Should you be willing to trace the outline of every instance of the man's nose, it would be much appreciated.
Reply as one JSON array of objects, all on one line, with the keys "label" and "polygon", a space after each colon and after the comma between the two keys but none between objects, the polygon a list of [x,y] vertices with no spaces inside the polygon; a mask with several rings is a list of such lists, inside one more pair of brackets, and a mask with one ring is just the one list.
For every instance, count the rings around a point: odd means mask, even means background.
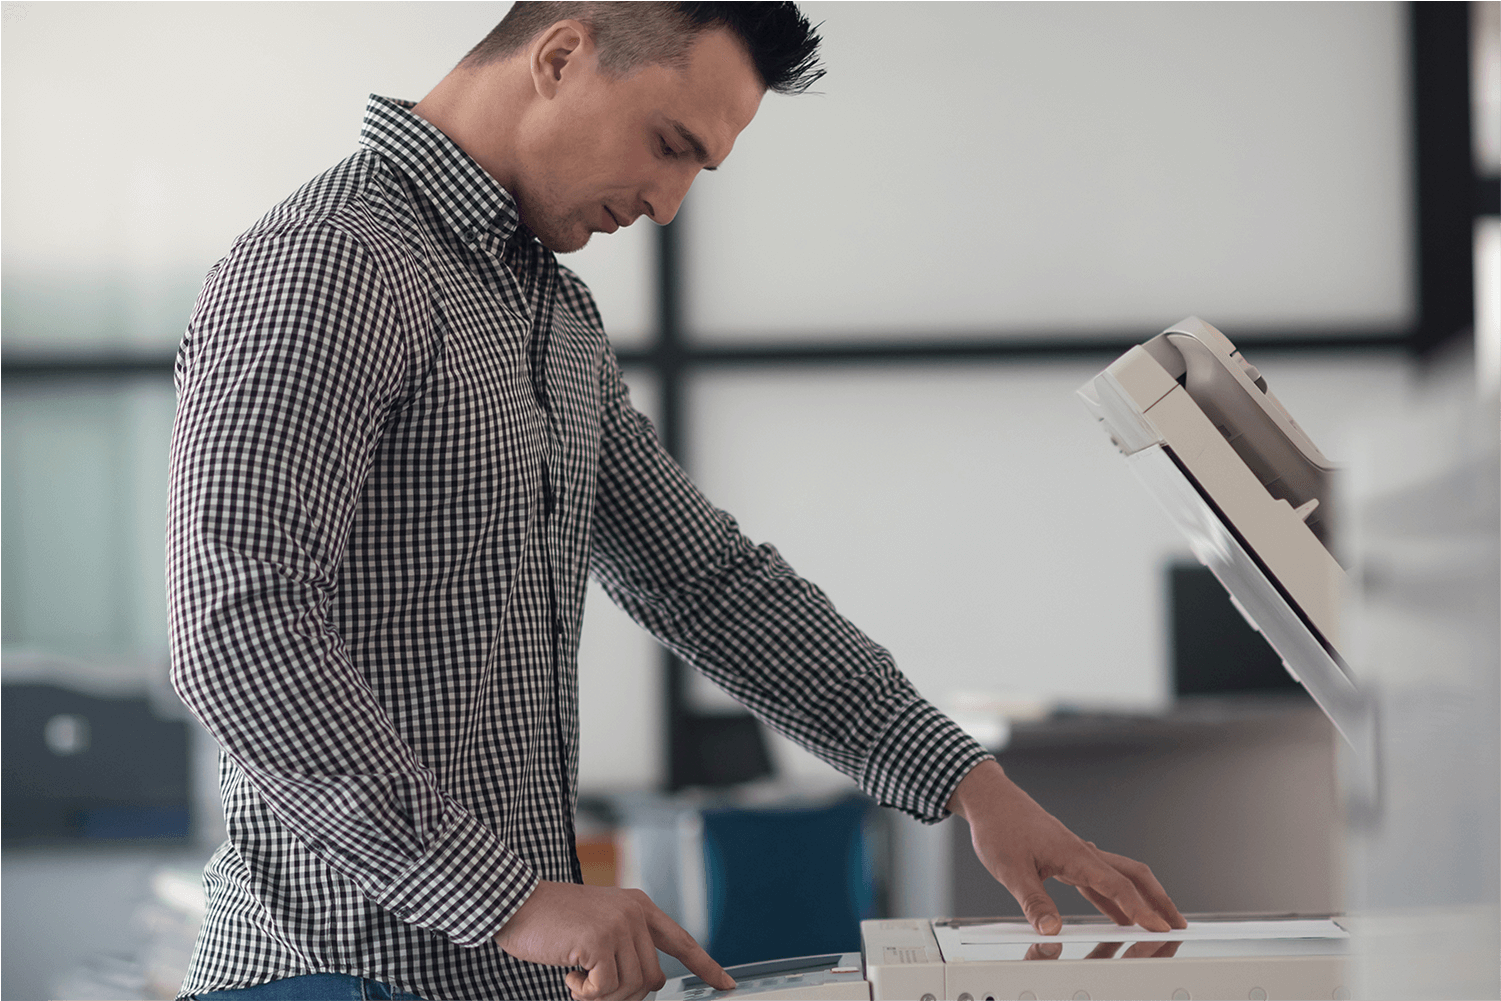
[{"label": "man's nose", "polygon": [[671,175],[663,179],[648,192],[643,193],[643,202],[645,206],[645,212],[657,225],[668,225],[676,215],[699,170],[694,170]]}]

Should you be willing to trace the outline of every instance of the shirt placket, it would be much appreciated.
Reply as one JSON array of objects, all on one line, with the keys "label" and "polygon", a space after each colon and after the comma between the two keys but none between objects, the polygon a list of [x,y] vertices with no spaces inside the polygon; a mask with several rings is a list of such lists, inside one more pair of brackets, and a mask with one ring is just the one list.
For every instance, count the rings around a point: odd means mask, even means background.
[{"label": "shirt placket", "polygon": [[567,836],[569,858],[574,882],[582,883],[581,867],[577,857],[575,828],[572,808],[573,792],[565,745],[566,731],[562,717],[562,681],[563,619],[559,602],[557,577],[560,556],[554,464],[559,454],[558,426],[547,376],[547,359],[553,325],[553,307],[558,277],[557,260],[522,228],[506,245],[503,260],[521,279],[531,315],[531,327],[528,342],[528,356],[533,394],[546,422],[548,448],[542,466],[544,560],[548,606],[549,657],[552,679],[552,704],[555,735],[557,781],[564,800],[563,818]]}]

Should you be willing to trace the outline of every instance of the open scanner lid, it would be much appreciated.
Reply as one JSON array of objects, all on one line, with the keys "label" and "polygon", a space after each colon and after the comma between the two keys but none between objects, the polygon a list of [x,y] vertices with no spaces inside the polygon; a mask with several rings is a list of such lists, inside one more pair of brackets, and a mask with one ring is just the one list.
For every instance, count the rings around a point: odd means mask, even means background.
[{"label": "open scanner lid", "polygon": [[1088,409],[1101,421],[1139,479],[1185,535],[1195,556],[1215,574],[1247,621],[1269,641],[1292,676],[1310,693],[1357,755],[1363,773],[1375,774],[1374,702],[1357,687],[1343,655],[1339,619],[1346,576],[1330,549],[1332,466],[1267,387],[1266,381],[1218,329],[1192,316],[1128,351],[1078,391]]}]

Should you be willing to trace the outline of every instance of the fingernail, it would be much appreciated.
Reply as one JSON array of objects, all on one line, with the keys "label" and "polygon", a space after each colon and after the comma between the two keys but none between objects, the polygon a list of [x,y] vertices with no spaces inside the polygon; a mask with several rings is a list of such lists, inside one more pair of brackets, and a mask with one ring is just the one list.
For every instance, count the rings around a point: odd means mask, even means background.
[{"label": "fingernail", "polygon": [[1055,915],[1046,915],[1039,923],[1039,931],[1043,934],[1051,935],[1057,933],[1061,928],[1061,919]]}]

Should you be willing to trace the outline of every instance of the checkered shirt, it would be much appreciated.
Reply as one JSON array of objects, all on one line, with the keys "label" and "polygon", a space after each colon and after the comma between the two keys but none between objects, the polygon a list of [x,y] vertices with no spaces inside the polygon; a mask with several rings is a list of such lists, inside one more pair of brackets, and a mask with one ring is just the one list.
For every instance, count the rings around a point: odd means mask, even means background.
[{"label": "checkered shirt", "polygon": [[850,776],[875,799],[931,821],[984,750],[916,694],[883,650],[857,630],[767,545],[754,545],[696,491],[631,404],[589,291],[521,226],[512,197],[449,139],[397,101],[371,96],[357,153],[310,182],[245,232],[207,276],[178,354],[169,507],[168,585],[174,686],[222,748],[220,778],[229,837],[206,866],[208,909],[182,995],[325,971],[372,978],[430,999],[568,998],[562,970],[516,961],[491,940],[540,880],[580,881],[573,834],[578,745],[576,658],[588,573],[639,623],[776,728]]}]

